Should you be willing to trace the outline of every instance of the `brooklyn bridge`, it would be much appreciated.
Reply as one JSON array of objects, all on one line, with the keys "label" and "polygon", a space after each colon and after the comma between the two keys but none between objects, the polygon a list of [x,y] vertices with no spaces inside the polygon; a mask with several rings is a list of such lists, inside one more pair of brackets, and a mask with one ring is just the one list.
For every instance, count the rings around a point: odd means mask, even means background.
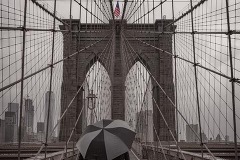
[{"label": "brooklyn bridge", "polygon": [[78,160],[81,154],[76,144],[88,126],[105,119],[125,121],[136,134],[131,147],[128,152],[131,160],[157,160],[161,159],[170,160],[174,159],[195,160],[240,159],[240,10],[240,1],[234,0],[88,0],[0,0],[0,16],[1,20],[0,31],[0,149],[0,159],[7,160],[23,159],[34,160]]}]

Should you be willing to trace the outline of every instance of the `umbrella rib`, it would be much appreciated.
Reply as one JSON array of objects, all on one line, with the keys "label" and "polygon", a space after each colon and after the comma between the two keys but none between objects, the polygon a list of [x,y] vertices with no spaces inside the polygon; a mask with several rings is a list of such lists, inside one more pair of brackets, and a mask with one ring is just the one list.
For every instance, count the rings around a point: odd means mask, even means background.
[{"label": "umbrella rib", "polygon": [[[122,139],[114,134],[104,129],[104,139],[105,137],[106,132],[107,133],[113,136],[114,137],[115,137],[120,141],[118,142],[122,142],[123,145],[127,148],[126,153],[129,149],[127,145],[126,145],[124,141],[122,141]],[[106,154],[108,159],[109,160],[113,159],[112,158],[112,157],[107,156],[109,155],[107,151],[108,146],[107,148],[106,143],[108,141],[105,141]],[[114,158],[115,158],[120,155],[123,154],[122,152],[121,154],[119,154],[115,157]]]},{"label": "umbrella rib", "polygon": [[[85,158],[87,152],[91,143],[94,139],[96,137],[101,133],[101,130],[96,130],[98,131],[91,132],[86,134],[82,137],[80,139],[77,143],[76,145],[79,150],[84,158]],[[95,137],[94,135],[95,133]]]}]

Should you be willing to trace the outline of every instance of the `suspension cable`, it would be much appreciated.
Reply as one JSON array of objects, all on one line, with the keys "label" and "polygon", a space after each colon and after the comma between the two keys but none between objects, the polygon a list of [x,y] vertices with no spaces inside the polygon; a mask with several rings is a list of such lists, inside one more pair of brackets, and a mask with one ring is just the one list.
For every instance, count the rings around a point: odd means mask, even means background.
[{"label": "suspension cable", "polygon": [[[175,104],[173,102],[171,99],[164,90],[155,78],[147,68],[145,68],[149,71],[148,72],[151,76],[158,86],[159,87],[170,102],[172,105],[172,106],[176,108]],[[212,153],[208,148],[206,144],[203,144],[203,145],[208,151],[210,155],[211,153],[211,156],[215,159],[216,159],[214,155]],[[188,125],[189,125],[189,124],[186,119],[178,109],[178,112],[180,115]],[[199,138],[198,134],[194,131],[192,127],[190,125],[190,128],[192,131],[197,137],[199,140]],[[137,56],[139,56],[134,50],[130,44],[129,45],[129,47],[131,47],[133,51],[134,51]],[[129,44],[129,42],[128,41],[124,35],[123,36],[126,40]],[[160,111],[161,111],[159,108],[157,109]],[[154,104],[156,101],[155,99],[155,101]],[[176,142],[175,138],[174,139]],[[172,136],[172,133],[171,134]]]}]

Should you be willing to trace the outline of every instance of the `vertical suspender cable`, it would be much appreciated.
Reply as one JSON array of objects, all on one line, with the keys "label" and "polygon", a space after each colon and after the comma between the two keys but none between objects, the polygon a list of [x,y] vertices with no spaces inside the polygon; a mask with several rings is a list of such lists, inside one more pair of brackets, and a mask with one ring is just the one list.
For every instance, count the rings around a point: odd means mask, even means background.
[{"label": "vertical suspender cable", "polygon": [[114,14],[113,8],[113,4],[112,1],[114,0],[109,0],[111,13],[112,13],[113,23],[115,23]]},{"label": "vertical suspender cable", "polygon": [[199,96],[198,87],[197,70],[196,56],[195,39],[194,31],[193,16],[193,11],[194,11],[193,7],[192,0],[190,0],[191,10],[191,20],[192,36],[193,52],[194,63],[194,67],[195,81],[196,96],[198,117],[199,128],[200,132],[199,135],[200,139],[201,151],[202,160],[203,158],[203,145],[202,136],[201,132],[202,133],[200,111]]},{"label": "vertical suspender cable", "polygon": [[22,119],[23,103],[23,97],[24,78],[23,80],[24,76],[24,68],[25,60],[24,62],[25,54],[26,37],[26,24],[27,8],[27,0],[25,0],[24,9],[24,23],[22,28],[23,34],[22,56],[22,60],[21,63],[22,61],[21,76],[21,87],[20,104],[20,116],[19,125],[18,142],[18,160],[22,159],[20,158],[21,146],[21,142],[22,134],[21,136],[22,128]]},{"label": "vertical suspender cable", "polygon": [[231,80],[232,96],[232,101],[233,113],[233,117],[234,133],[234,138],[235,154],[235,160],[238,160],[237,141],[237,132],[236,121],[236,117],[235,100],[235,86],[234,79],[235,81],[233,70],[234,70],[233,65],[232,49],[231,46],[232,48],[231,36],[232,32],[230,27],[230,23],[229,8],[229,4],[228,0],[226,0],[226,11],[228,32],[227,36],[228,35],[229,54],[230,64],[231,75],[231,79],[230,82]]},{"label": "vertical suspender cable", "polygon": [[54,52],[55,34],[55,26],[56,20],[55,16],[56,12],[56,0],[54,0],[54,13],[53,22],[52,41],[52,49],[51,62],[50,66],[51,64],[50,75],[50,79],[49,94],[48,105],[46,106],[48,106],[47,110],[48,108],[47,117],[47,122],[46,131],[45,135],[46,133],[45,142],[45,158],[46,160],[47,151],[47,147],[48,138],[49,134],[48,136],[49,118],[50,115],[49,114],[50,110],[53,110],[49,108],[52,107],[51,104],[51,97],[52,85],[53,69]]},{"label": "vertical suspender cable", "polygon": [[177,64],[177,60],[176,47],[176,40],[175,27],[174,18],[175,20],[174,16],[175,12],[174,14],[174,1],[172,0],[172,12],[173,28],[173,43],[174,47],[173,45],[174,49],[173,47],[174,53],[174,69],[175,73],[174,73],[175,89],[175,97],[176,113],[176,133],[177,147],[178,149],[178,139],[179,141],[178,133],[178,129],[179,131],[178,126],[178,97],[177,99],[178,94],[176,93],[178,93],[177,86],[177,66],[176,68]]},{"label": "vertical suspender cable", "polygon": [[[70,0],[70,9],[69,13],[70,11],[69,16],[70,22],[69,31],[69,35],[70,33],[69,38],[70,36],[68,50],[69,54],[73,53],[72,52],[72,0]],[[65,147],[66,145],[65,156],[67,156],[67,144],[68,146],[67,141],[67,134],[71,133],[69,132],[71,131],[67,129],[66,134],[67,132],[66,137],[65,141],[66,139]],[[69,127],[70,125],[70,123],[71,119],[68,119],[69,123]]]}]

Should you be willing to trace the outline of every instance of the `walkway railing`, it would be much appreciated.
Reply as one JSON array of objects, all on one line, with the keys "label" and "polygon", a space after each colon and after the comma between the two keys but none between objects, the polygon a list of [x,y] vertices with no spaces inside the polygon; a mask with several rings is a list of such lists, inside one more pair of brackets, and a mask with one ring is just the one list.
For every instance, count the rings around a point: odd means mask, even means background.
[{"label": "walkway railing", "polygon": [[[211,160],[213,159],[211,155],[210,157],[209,154],[204,153],[202,158],[201,154],[184,151],[182,149],[181,154],[180,154],[179,150],[175,149],[167,148],[167,146],[160,148],[162,147],[158,146],[154,143],[147,143],[149,144],[137,142],[135,140],[132,147],[135,152],[143,159],[153,160],[156,159],[164,159],[163,155],[164,156],[165,155],[167,159],[179,159],[184,160],[182,159],[191,160]],[[215,157],[215,159],[220,160],[223,158]],[[183,156],[184,154],[184,158]]]}]

